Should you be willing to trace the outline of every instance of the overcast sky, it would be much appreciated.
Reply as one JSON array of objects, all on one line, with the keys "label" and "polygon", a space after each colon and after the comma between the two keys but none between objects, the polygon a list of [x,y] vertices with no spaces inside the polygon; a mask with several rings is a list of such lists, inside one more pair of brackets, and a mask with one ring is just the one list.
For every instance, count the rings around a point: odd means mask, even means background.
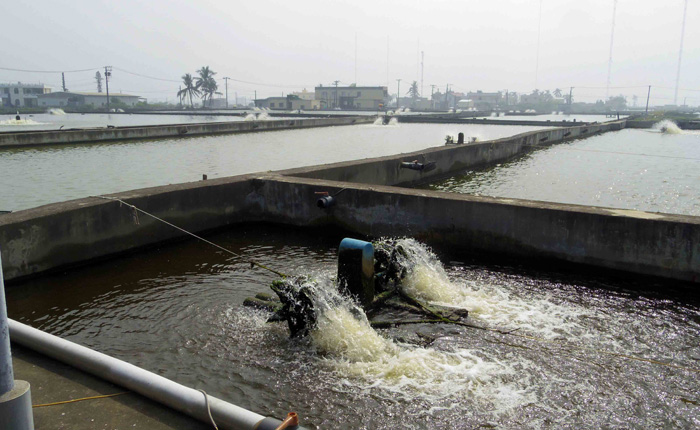
[{"label": "overcast sky", "polygon": [[[208,64],[220,77],[229,76],[229,100],[238,92],[239,97],[272,96],[334,82],[371,86],[388,84],[391,92],[396,92],[399,77],[404,94],[411,80],[421,81],[420,52],[424,52],[423,94],[430,95],[432,83],[443,89],[448,82],[457,91],[527,91],[574,87],[574,101],[592,101],[605,98],[614,0],[371,0],[248,1],[214,0],[183,1],[173,0],[34,0],[6,2],[2,8],[0,27],[5,38],[0,49],[0,68],[61,71],[88,69],[92,71],[66,74],[66,86],[73,91],[95,91],[94,74],[99,66],[114,66],[110,91],[139,94],[151,100],[174,100],[181,76]],[[684,0],[618,0],[615,23],[610,95],[637,95],[641,105],[646,101],[647,85],[652,85],[652,104],[672,104],[681,36]],[[679,103],[700,105],[700,0],[689,0],[680,81]],[[0,70],[0,81],[42,82],[60,91],[61,75]],[[176,82],[145,78],[139,74]]]}]

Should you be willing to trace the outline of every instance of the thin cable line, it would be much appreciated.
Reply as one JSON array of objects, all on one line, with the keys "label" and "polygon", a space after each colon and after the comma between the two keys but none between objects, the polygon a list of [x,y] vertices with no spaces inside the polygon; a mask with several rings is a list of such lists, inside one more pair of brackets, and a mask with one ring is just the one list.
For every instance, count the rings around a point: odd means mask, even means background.
[{"label": "thin cable line", "polygon": [[155,77],[129,71],[121,68],[115,67],[112,69],[116,70],[129,74],[145,78],[150,79],[161,81],[177,83],[182,83],[181,81],[177,80],[168,79]]},{"label": "thin cable line", "polygon": [[32,70],[20,69],[8,68],[0,67],[0,70],[13,71],[19,72],[40,73],[72,73],[92,71],[102,69],[99,67],[87,69],[73,70],[65,70],[61,71],[61,70],[56,71],[38,70]]},{"label": "thin cable line", "polygon": [[[686,160],[693,161],[700,161],[700,158],[687,157],[683,157],[663,155],[648,154],[638,153],[631,153],[614,151],[596,150],[592,149],[570,148],[564,148],[560,147],[556,149],[575,151],[590,152],[604,153],[620,155],[626,155],[641,156],[652,157],[665,158]],[[538,148],[550,148],[550,145],[538,145],[522,145],[524,146]]]},{"label": "thin cable line", "polygon": [[43,404],[32,405],[32,408],[46,407],[65,404],[72,403],[89,400],[106,398],[118,396],[130,393],[128,390],[124,392],[114,393],[115,394],[101,395],[88,397],[63,401],[56,402]]},{"label": "thin cable line", "polygon": [[[135,215],[134,220],[136,224],[139,224],[138,217],[136,211],[140,212],[193,237],[219,249],[238,258],[244,258],[240,255],[219,245],[205,239],[180,227],[175,225],[156,216],[118,198],[103,196],[90,196],[93,197],[108,200],[117,201],[125,205],[135,211]],[[288,275],[270,268],[254,260],[249,260],[250,266],[257,266],[284,278],[288,277]]]}]

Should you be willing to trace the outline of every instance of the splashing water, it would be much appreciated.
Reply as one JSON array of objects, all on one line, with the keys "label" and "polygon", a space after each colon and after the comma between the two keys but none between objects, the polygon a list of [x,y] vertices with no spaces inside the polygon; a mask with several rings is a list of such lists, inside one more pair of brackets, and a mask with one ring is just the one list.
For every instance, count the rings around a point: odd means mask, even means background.
[{"label": "splashing water", "polygon": [[249,113],[245,116],[243,120],[246,121],[266,121],[271,119],[271,118],[266,112],[262,112],[260,113]]},{"label": "splashing water", "polygon": [[52,115],[66,115],[65,111],[63,109],[57,108],[50,108],[49,110],[48,108],[48,113]]},{"label": "splashing water", "polygon": [[418,298],[441,306],[456,307],[468,309],[471,317],[482,321],[493,327],[524,330],[543,337],[552,338],[581,331],[576,320],[585,314],[582,310],[556,304],[544,299],[531,298],[525,299],[512,297],[510,293],[496,285],[490,285],[467,280],[465,284],[459,284],[452,281],[435,255],[424,245],[413,239],[401,239],[397,242],[406,250],[401,263],[411,268],[403,282],[401,288],[408,294]]},{"label": "splashing water", "polygon": [[14,119],[10,119],[8,120],[4,120],[0,121],[0,125],[14,126],[35,125],[40,125],[44,123],[37,122],[31,119],[22,119],[18,120]]},{"label": "splashing water", "polygon": [[654,124],[653,129],[654,129],[666,134],[683,134],[683,130],[679,128],[677,124],[670,120],[664,120]]},{"label": "splashing water", "polygon": [[[413,398],[417,396],[434,400],[463,395],[493,397],[495,391],[502,391],[504,387],[503,375],[511,375],[514,371],[509,366],[497,361],[480,357],[476,352],[463,349],[451,351],[442,351],[431,348],[400,344],[382,336],[372,328],[363,311],[350,300],[337,293],[333,282],[318,283],[315,298],[315,308],[323,310],[319,313],[316,327],[311,332],[311,340],[321,358],[321,363],[343,378],[351,378],[345,383],[365,389],[371,388],[376,389],[390,398],[400,397]],[[507,403],[513,403],[515,398],[524,396],[523,390],[510,387]],[[489,382],[495,378],[495,383]]]}]

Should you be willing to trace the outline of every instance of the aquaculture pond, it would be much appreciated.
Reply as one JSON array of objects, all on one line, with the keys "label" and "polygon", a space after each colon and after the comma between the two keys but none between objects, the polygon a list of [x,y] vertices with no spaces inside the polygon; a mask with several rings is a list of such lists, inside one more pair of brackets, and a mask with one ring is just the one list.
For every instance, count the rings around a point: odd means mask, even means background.
[{"label": "aquaculture pond", "polygon": [[[336,275],[337,247],[343,235],[334,232],[251,224],[206,237],[238,255],[228,254],[205,243],[193,240],[9,286],[7,293],[9,317],[124,360],[262,414],[281,417],[294,409],[308,428],[428,429],[443,428],[697,428],[700,424],[700,305],[684,284],[565,269],[554,265],[535,269],[513,261],[485,261],[439,249],[433,252],[425,245],[410,238],[401,242],[411,251],[411,266],[402,288],[430,304],[469,309],[469,327],[447,324],[418,324],[379,329],[372,328],[363,312],[347,299],[338,296],[331,279]],[[318,280],[318,323],[309,336],[291,339],[285,323],[266,323],[269,313],[243,306],[244,298],[270,291],[270,285],[278,276],[249,264],[252,259],[291,275],[306,274]],[[416,317],[401,310],[384,310],[380,319],[398,321]]]},{"label": "aquaculture pond", "polygon": [[700,216],[700,131],[682,131],[672,123],[661,123],[651,130],[626,129],[555,145],[542,145],[526,155],[485,169],[472,170],[437,183],[428,185],[430,189],[460,193],[628,209]]}]

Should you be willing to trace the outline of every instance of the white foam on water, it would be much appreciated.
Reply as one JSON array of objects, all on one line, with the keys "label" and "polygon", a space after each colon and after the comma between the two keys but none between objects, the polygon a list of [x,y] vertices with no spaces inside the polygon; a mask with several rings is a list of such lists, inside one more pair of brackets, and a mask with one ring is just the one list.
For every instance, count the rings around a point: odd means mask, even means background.
[{"label": "white foam on water", "polygon": [[52,115],[66,115],[65,111],[63,109],[57,108],[50,108],[49,110],[48,108],[48,113]]},{"label": "white foam on water", "polygon": [[10,119],[8,120],[4,120],[0,121],[0,125],[11,126],[41,125],[45,123],[43,123],[37,122],[31,119],[22,119],[18,120],[14,119]]},{"label": "white foam on water", "polygon": [[324,309],[318,314],[317,324],[310,334],[314,346],[319,354],[319,361],[339,376],[346,385],[362,389],[373,389],[376,395],[387,398],[421,399],[436,400],[454,397],[477,397],[499,405],[499,409],[510,408],[533,400],[533,394],[510,380],[515,372],[512,366],[495,359],[486,359],[477,352],[464,349],[446,351],[397,343],[382,336],[372,328],[365,315],[353,302],[333,292],[335,287],[328,284],[315,300],[316,309]]},{"label": "white foam on water", "polygon": [[490,327],[505,329],[518,329],[537,336],[552,338],[580,333],[583,328],[575,321],[585,314],[584,310],[551,302],[545,298],[524,298],[514,297],[508,290],[497,285],[492,285],[482,282],[466,281],[456,282],[450,279],[442,265],[434,254],[424,245],[412,239],[402,239],[398,241],[407,252],[405,264],[412,268],[402,284],[402,288],[410,295],[437,305],[457,307],[469,310],[470,316],[485,323]]}]

